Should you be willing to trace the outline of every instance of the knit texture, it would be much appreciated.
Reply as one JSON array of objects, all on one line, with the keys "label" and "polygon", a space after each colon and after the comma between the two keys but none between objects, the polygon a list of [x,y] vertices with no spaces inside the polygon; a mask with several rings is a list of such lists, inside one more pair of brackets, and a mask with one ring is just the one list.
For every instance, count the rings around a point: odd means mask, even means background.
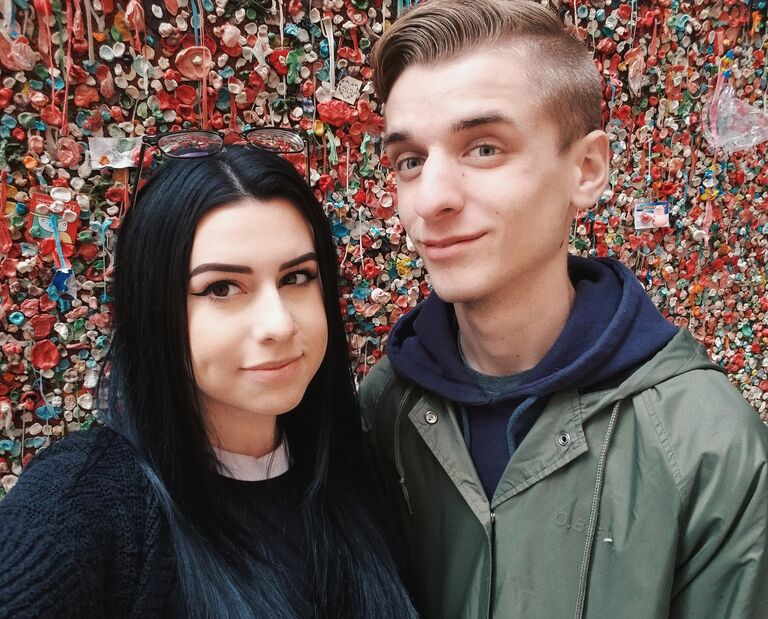
[{"label": "knit texture", "polygon": [[168,529],[156,498],[140,468],[130,445],[109,428],[95,428],[74,433],[37,455],[21,475],[17,484],[0,504],[0,614],[0,618],[32,619],[160,617],[172,586],[174,566]]}]

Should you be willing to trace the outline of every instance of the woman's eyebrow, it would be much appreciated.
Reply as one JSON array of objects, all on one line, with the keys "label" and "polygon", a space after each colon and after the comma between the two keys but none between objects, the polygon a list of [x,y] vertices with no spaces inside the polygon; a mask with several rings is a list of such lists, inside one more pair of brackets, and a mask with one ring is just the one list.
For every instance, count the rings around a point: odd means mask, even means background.
[{"label": "woman's eyebrow", "polygon": [[313,252],[308,252],[297,257],[283,263],[279,266],[279,270],[284,270],[310,260],[318,261],[317,253]]},{"label": "woman's eyebrow", "polygon": [[247,266],[222,263],[205,263],[196,267],[190,272],[189,276],[190,280],[193,277],[202,273],[211,271],[237,273],[250,274],[253,272],[251,268]]},{"label": "woman's eyebrow", "polygon": [[[248,266],[223,263],[205,263],[194,268],[190,273],[189,277],[190,279],[202,273],[214,271],[217,272],[222,272],[248,274],[253,274],[252,268]],[[313,252],[308,252],[283,263],[278,267],[281,271],[311,260],[318,261],[317,253]]]}]

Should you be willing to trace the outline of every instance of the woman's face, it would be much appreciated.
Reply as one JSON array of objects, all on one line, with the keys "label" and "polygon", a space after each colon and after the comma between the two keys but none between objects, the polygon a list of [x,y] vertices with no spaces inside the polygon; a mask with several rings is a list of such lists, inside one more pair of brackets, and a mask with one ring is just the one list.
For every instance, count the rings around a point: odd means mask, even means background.
[{"label": "woman's face", "polygon": [[327,325],[317,261],[311,228],[294,204],[282,199],[264,201],[249,198],[212,210],[198,223],[190,260],[188,294],[188,323],[193,372],[213,444],[229,450],[248,453],[259,436],[274,436],[276,416],[291,410],[300,402],[310,381],[322,363],[327,343]]}]

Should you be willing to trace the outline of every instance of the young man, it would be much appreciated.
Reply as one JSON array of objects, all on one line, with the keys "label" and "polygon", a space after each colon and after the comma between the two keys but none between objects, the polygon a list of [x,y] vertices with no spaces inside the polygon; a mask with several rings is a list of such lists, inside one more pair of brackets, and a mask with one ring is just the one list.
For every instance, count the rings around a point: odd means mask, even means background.
[{"label": "young man", "polygon": [[768,618],[768,433],[758,417],[687,332],[676,329],[658,313],[631,271],[616,261],[568,257],[568,233],[576,211],[592,207],[607,184],[609,143],[600,123],[601,83],[589,54],[552,13],[533,2],[493,0],[438,0],[422,3],[395,22],[373,53],[378,93],[386,103],[386,151],[398,178],[399,217],[429,271],[434,293],[399,322],[389,338],[388,358],[375,368],[362,387],[363,416],[402,529],[411,591],[425,618],[473,618]]}]

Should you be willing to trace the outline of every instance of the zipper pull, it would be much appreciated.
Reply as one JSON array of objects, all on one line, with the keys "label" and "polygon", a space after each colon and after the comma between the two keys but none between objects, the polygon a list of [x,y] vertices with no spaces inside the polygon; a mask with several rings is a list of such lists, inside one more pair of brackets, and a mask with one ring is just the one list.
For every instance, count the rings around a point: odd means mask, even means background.
[{"label": "zipper pull", "polygon": [[399,482],[408,510],[410,515],[413,515],[413,511],[410,502],[409,495],[404,477],[400,477]]}]

